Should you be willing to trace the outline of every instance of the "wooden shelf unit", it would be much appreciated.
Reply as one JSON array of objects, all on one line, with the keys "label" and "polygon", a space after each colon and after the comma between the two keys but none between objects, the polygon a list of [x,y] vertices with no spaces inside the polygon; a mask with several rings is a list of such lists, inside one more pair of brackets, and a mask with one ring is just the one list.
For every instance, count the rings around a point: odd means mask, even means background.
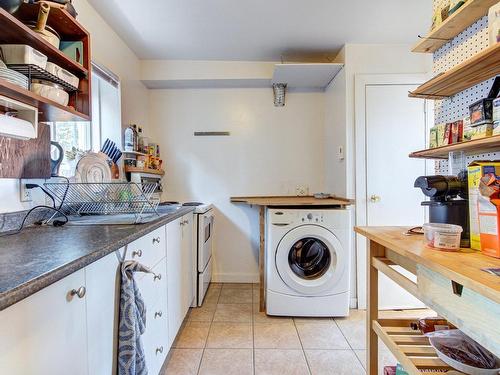
[{"label": "wooden shelf unit", "polygon": [[431,374],[443,374],[438,370],[454,370],[440,359],[435,350],[429,343],[429,339],[418,330],[414,330],[410,327],[411,323],[416,323],[416,320],[406,319],[380,319],[372,321],[372,328],[378,336],[410,375]]},{"label": "wooden shelf unit", "polygon": [[448,71],[437,76],[428,81],[409,94],[410,97],[429,99],[441,99],[452,96],[464,90],[495,76],[500,74],[500,43],[496,43],[495,45],[491,46]]},{"label": "wooden shelf unit", "polygon": [[51,7],[47,24],[54,28],[61,35],[62,41],[83,41],[84,64],[82,65],[67,56],[45,40],[22,22],[36,20],[39,4],[23,4],[15,17],[0,7],[0,44],[26,44],[34,48],[47,56],[49,62],[52,62],[76,75],[80,78],[78,92],[70,93],[69,106],[62,106],[22,88],[0,80],[0,94],[17,100],[27,104],[37,106],[41,112],[40,121],[48,122],[57,121],[89,121],[91,117],[91,62],[90,35],[66,10]]},{"label": "wooden shelf unit", "polygon": [[414,152],[409,155],[410,158],[433,159],[448,159],[450,152],[458,152],[462,151],[469,154],[496,150],[500,149],[500,134],[495,136],[480,139],[462,142],[444,146]]},{"label": "wooden shelf unit", "polygon": [[430,53],[434,52],[459,34],[469,26],[488,13],[489,8],[497,3],[498,0],[468,0],[465,4],[449,17],[440,25],[430,32],[417,43],[412,50],[413,52],[426,53]]},{"label": "wooden shelf unit", "polygon": [[159,175],[163,176],[165,173],[165,171],[161,170],[151,169],[147,169],[134,167],[126,166],[125,168],[125,172],[128,173],[145,173]]}]

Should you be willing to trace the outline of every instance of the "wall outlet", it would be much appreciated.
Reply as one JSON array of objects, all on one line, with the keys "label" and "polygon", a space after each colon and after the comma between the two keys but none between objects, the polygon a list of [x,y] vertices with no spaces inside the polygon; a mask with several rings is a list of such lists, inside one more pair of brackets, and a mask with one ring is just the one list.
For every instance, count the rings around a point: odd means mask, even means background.
[{"label": "wall outlet", "polygon": [[20,182],[20,201],[23,202],[30,202],[33,200],[32,193],[31,189],[27,189],[26,186],[26,182],[22,180]]},{"label": "wall outlet", "polygon": [[309,193],[309,188],[308,186],[298,185],[296,188],[296,195],[299,196],[307,196]]}]

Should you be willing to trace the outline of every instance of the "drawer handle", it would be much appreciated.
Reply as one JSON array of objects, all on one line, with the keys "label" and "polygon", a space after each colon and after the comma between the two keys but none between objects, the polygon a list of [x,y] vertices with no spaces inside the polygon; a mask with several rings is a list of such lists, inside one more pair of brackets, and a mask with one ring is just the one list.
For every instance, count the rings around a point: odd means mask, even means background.
[{"label": "drawer handle", "polygon": [[155,273],[154,277],[154,281],[159,280],[163,279],[162,278],[161,274],[157,274],[157,276]]},{"label": "drawer handle", "polygon": [[132,257],[142,257],[143,253],[142,250],[136,250],[138,251],[133,251],[132,253]]},{"label": "drawer handle", "polygon": [[460,284],[454,281],[452,281],[452,285],[453,293],[458,296],[461,297],[463,292],[463,285]]},{"label": "drawer handle", "polygon": [[163,346],[160,346],[162,347],[156,348],[156,354],[161,353],[159,354],[163,353]]},{"label": "drawer handle", "polygon": [[84,286],[80,287],[81,288],[71,290],[70,294],[71,296],[75,296],[75,295],[79,297],[80,298],[84,298],[86,293],[86,288]]},{"label": "drawer handle", "polygon": [[153,238],[153,244],[158,243],[159,244],[161,239],[159,238],[161,237],[155,237],[157,238]]},{"label": "drawer handle", "polygon": [[155,312],[155,316],[154,314],[155,319],[159,317],[162,317],[162,311]]}]

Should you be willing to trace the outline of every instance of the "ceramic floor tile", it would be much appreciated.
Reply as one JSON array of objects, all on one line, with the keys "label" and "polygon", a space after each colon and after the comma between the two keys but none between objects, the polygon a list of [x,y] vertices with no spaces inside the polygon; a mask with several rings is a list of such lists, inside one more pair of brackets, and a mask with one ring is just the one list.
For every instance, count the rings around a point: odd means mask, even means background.
[{"label": "ceramic floor tile", "polygon": [[293,318],[289,317],[283,317],[269,316],[264,312],[260,312],[259,309],[259,305],[254,303],[253,308],[253,322],[256,324],[262,323],[277,324],[284,324],[282,323],[288,324],[293,323]]},{"label": "ceramic floor tile", "polygon": [[201,348],[200,349],[204,348],[208,335],[210,327],[210,323],[202,322],[188,322],[182,329],[173,345],[174,348],[195,349]]},{"label": "ceramic floor tile", "polygon": [[[385,345],[384,343],[379,340],[379,365],[378,374],[383,375],[383,368],[386,366],[395,366],[398,362],[397,360],[390,351]],[[364,369],[366,369],[366,350],[354,350],[357,357],[360,361]]]},{"label": "ceramic floor tile", "polygon": [[210,282],[209,289],[221,289],[223,285],[223,283],[212,282],[211,284]]},{"label": "ceramic floor tile", "polygon": [[332,320],[330,324],[304,323],[296,323],[296,327],[303,347],[305,349],[350,349],[349,345],[342,333],[335,323]]},{"label": "ceramic floor tile", "polygon": [[302,323],[324,323],[328,324],[333,322],[333,318],[325,317],[308,318],[306,317],[295,317],[294,319],[295,323],[299,324]]},{"label": "ceramic floor tile", "polygon": [[209,288],[209,289],[206,294],[204,299],[203,304],[217,304],[220,294],[221,290],[220,288],[218,289]]},{"label": "ceramic floor tile", "polygon": [[188,317],[189,322],[190,321],[207,322],[212,322],[216,309],[216,304],[213,305],[209,304],[204,304],[202,307],[190,309]]},{"label": "ceramic floor tile", "polygon": [[236,304],[241,303],[245,304],[252,303],[252,289],[225,289],[223,288],[220,295],[218,304]]},{"label": "ceramic floor tile", "polygon": [[199,366],[202,356],[203,350],[199,349],[172,349],[170,358],[165,371],[162,375],[196,375],[198,372]]},{"label": "ceramic floor tile", "polygon": [[252,324],[244,323],[219,323],[213,322],[210,330],[206,347],[211,348],[240,349],[253,348],[253,339]]},{"label": "ceramic floor tile", "polygon": [[206,349],[204,352],[200,368],[199,375],[220,375],[224,374],[251,375],[253,374],[253,349]]},{"label": "ceramic floor tile", "polygon": [[309,375],[309,371],[305,357],[305,356],[302,350],[292,350],[270,349],[255,349],[255,375]]},{"label": "ceramic floor tile", "polygon": [[252,322],[252,304],[218,304],[216,310],[214,317],[214,322],[243,322],[248,323]]},{"label": "ceramic floor tile", "polygon": [[249,283],[224,283],[222,287],[222,289],[237,289],[252,290],[253,286],[253,284]]},{"label": "ceramic floor tile", "polygon": [[291,323],[289,324],[254,324],[254,342],[255,348],[268,349],[301,349],[301,345],[295,326]]},{"label": "ceramic floor tile", "polygon": [[253,303],[259,303],[260,301],[260,290],[258,289],[253,289],[253,296],[252,294],[253,299]]},{"label": "ceramic floor tile", "polygon": [[366,349],[366,312],[363,310],[351,310],[349,318],[336,318],[335,321],[350,345],[354,349]]},{"label": "ceramic floor tile", "polygon": [[365,375],[365,371],[352,350],[306,350],[305,353],[312,375],[329,375],[333,374],[338,375]]}]

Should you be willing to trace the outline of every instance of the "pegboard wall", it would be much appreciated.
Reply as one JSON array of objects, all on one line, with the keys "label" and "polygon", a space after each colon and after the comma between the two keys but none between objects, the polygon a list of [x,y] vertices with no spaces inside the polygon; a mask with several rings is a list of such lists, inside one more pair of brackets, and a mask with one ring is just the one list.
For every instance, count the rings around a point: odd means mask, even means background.
[{"label": "pegboard wall", "polygon": [[[486,16],[477,21],[435,52],[433,58],[433,73],[438,74],[446,71],[452,68],[485,49],[489,46],[488,33],[488,17]],[[435,118],[435,124],[451,122],[464,118],[469,115],[469,105],[487,96],[495,79],[492,78],[444,100],[436,100],[434,108]],[[498,152],[490,152],[466,156],[466,162],[469,163],[475,160],[485,160],[500,159],[500,148]],[[436,164],[436,174],[450,174],[448,161],[438,161]],[[433,10],[440,9],[450,2],[448,0],[433,0]]]}]

